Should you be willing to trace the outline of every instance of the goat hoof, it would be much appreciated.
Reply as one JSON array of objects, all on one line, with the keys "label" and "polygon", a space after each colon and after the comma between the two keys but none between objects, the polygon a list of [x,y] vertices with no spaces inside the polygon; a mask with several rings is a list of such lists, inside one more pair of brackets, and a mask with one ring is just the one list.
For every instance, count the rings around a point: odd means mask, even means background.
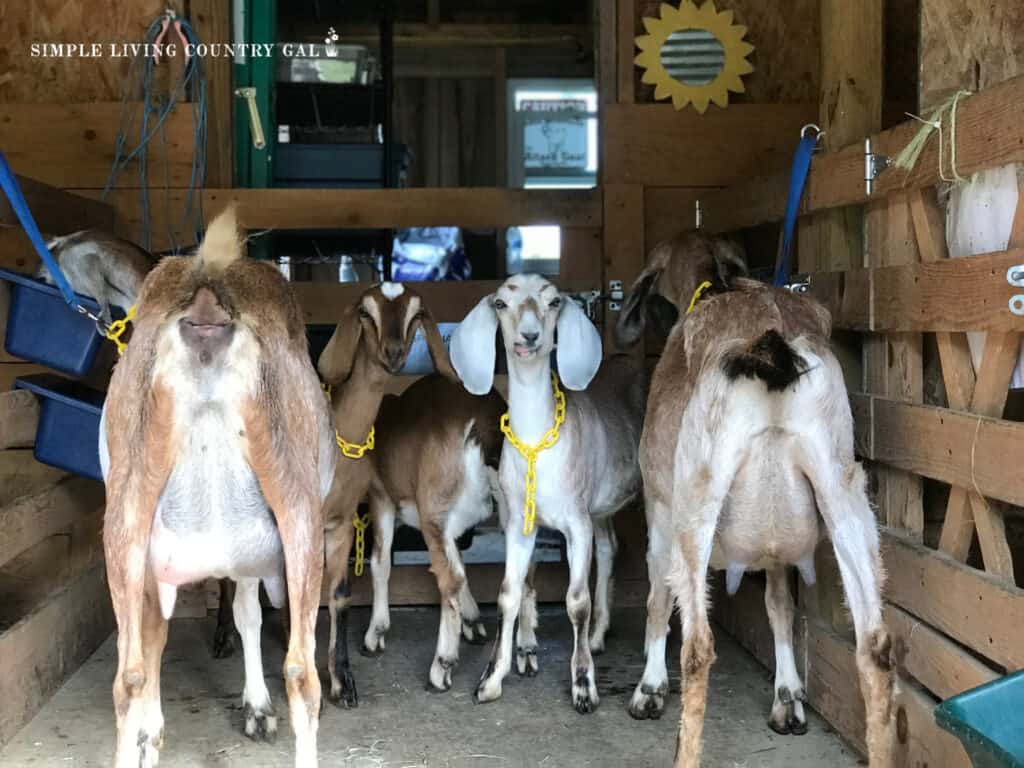
[{"label": "goat hoof", "polygon": [[807,733],[807,723],[802,701],[806,701],[806,693],[801,689],[792,692],[787,686],[780,686],[776,693],[776,700],[773,706],[771,715],[768,720],[768,725],[772,730],[781,735],[803,735]]},{"label": "goat hoof", "polygon": [[218,625],[216,628],[213,643],[213,656],[217,659],[223,659],[231,657],[234,653],[240,649],[241,641],[240,635],[234,627],[227,625]]},{"label": "goat hoof", "polygon": [[634,693],[627,711],[634,720],[659,720],[664,712],[664,702],[668,684],[656,687],[641,684]]},{"label": "goat hoof", "polygon": [[372,648],[364,643],[360,648],[360,654],[367,658],[377,658],[383,653],[385,649],[382,642],[377,648]]},{"label": "goat hoof", "polygon": [[260,741],[272,743],[276,740],[277,732],[277,719],[273,711],[259,711],[247,702],[244,707],[245,725],[244,729],[247,737],[255,741]]},{"label": "goat hoof", "polygon": [[446,692],[452,687],[452,678],[453,670],[457,662],[452,659],[443,659],[439,657],[435,657],[430,670],[427,688],[429,692],[440,693]]},{"label": "goat hoof", "polygon": [[332,679],[330,691],[328,695],[329,700],[337,707],[347,709],[353,709],[358,707],[358,695],[356,685],[350,670],[347,668],[342,671],[337,680]]},{"label": "goat hoof", "polygon": [[482,645],[486,643],[488,636],[484,624],[478,621],[473,622],[463,621],[462,626],[462,633],[467,642],[474,645]]},{"label": "goat hoof", "polygon": [[502,690],[501,681],[492,681],[491,673],[494,671],[489,666],[488,671],[483,678],[474,692],[474,702],[479,704],[497,700],[501,696]]},{"label": "goat hoof", "polygon": [[516,653],[516,666],[517,672],[520,676],[535,677],[539,671],[539,665],[537,655],[537,649],[535,646],[527,648],[517,648]]},{"label": "goat hoof", "polygon": [[596,687],[593,682],[591,675],[584,673],[578,673],[572,687],[572,692],[573,704],[576,711],[581,714],[588,714],[597,709],[599,702]]}]

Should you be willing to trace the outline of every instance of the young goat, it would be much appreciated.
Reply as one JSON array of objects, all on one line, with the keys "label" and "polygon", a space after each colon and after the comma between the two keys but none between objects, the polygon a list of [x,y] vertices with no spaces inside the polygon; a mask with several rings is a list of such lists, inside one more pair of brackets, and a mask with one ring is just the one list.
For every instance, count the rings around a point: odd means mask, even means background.
[{"label": "young goat", "polygon": [[889,638],[882,619],[880,592],[883,578],[875,520],[866,495],[864,471],[854,458],[852,419],[841,369],[828,344],[831,321],[826,309],[811,300],[740,277],[746,270],[738,251],[724,241],[688,234],[654,249],[648,267],[633,285],[617,327],[620,343],[636,342],[643,330],[645,303],[657,293],[685,312],[706,282],[705,299],[677,321],[654,373],[641,445],[641,458],[649,533],[648,567],[651,586],[645,644],[646,668],[629,707],[635,718],[660,717],[668,685],[664,651],[673,594],[682,616],[682,714],[675,766],[699,766],[709,669],[716,655],[707,615],[707,566],[726,570],[728,592],[735,593],[745,570],[767,570],[766,605],[776,648],[775,697],[768,725],[780,733],[805,733],[804,691],[793,655],[792,634],[794,607],[786,577],[786,565],[796,564],[807,582],[813,582],[813,556],[823,522],[834,545],[857,636],[857,662],[867,714],[867,743],[871,765],[891,765],[893,680]]},{"label": "young goat", "polygon": [[[100,319],[108,324],[112,321],[111,307],[116,306],[126,313],[137,300],[145,277],[156,263],[152,255],[135,244],[100,230],[91,229],[52,239],[47,245],[74,291],[94,298],[101,306]],[[44,264],[37,272],[37,277],[53,285],[53,278]]]},{"label": "young goat", "polygon": [[[511,665],[513,634],[537,532],[523,506],[535,501],[538,521],[559,530],[566,538],[570,570],[566,606],[575,633],[571,665],[572,699],[577,712],[589,713],[599,704],[591,651],[602,651],[610,613],[610,584],[615,545],[611,516],[640,494],[640,477],[637,452],[645,402],[646,380],[641,369],[630,360],[612,359],[600,368],[602,349],[600,335],[579,306],[539,275],[516,275],[479,303],[456,330],[451,341],[452,362],[470,393],[483,394],[491,389],[495,362],[495,333],[500,321],[509,370],[509,426],[518,443],[536,447],[557,426],[559,439],[536,455],[535,495],[528,492],[528,462],[510,440],[504,442],[500,465],[500,483],[509,507],[506,570],[499,597],[500,623],[491,660],[476,691],[477,701],[490,701],[500,697],[503,679]],[[536,644],[533,622],[520,621],[516,640],[518,672],[536,671]],[[597,537],[597,602],[593,634],[588,637],[591,614],[589,579],[592,541]],[[550,355],[555,351],[559,375],[567,389],[588,391],[569,394],[561,406],[555,406],[565,395],[553,392]]]},{"label": "young goat", "polygon": [[332,403],[341,450],[332,487],[324,506],[326,533],[326,565],[330,594],[330,637],[328,667],[331,683],[329,699],[338,706],[353,707],[358,706],[358,694],[350,668],[347,634],[351,589],[348,579],[349,559],[354,538],[354,521],[359,503],[366,497],[375,476],[373,449],[368,446],[377,443],[374,427],[387,382],[402,369],[418,328],[422,330],[436,369],[453,380],[457,380],[436,324],[417,293],[398,283],[383,283],[366,290],[356,304],[347,309],[318,361],[318,368],[323,380],[332,386]]},{"label": "young goat", "polygon": [[263,676],[260,643],[259,580],[277,606],[290,600],[290,633],[284,671],[296,746],[295,765],[307,768],[317,764],[316,742],[321,688],[315,665],[315,625],[322,575],[323,537],[321,505],[331,483],[337,456],[328,411],[309,357],[300,306],[285,280],[271,265],[244,259],[233,209],[212,222],[196,257],[165,258],[144,283],[132,340],[114,371],[101,421],[99,452],[107,490],[104,542],[109,586],[118,626],[118,666],[112,690],[118,727],[116,768],[149,768],[158,762],[164,724],[160,699],[160,663],[178,586],[212,577],[230,577],[238,583],[233,609],[242,634],[246,676],[243,698],[247,735],[274,737],[277,722]]},{"label": "young goat", "polygon": [[364,653],[382,652],[389,624],[388,593],[392,539],[397,514],[404,523],[422,531],[441,598],[441,618],[435,655],[428,678],[433,690],[446,691],[451,687],[453,669],[458,661],[460,627],[468,642],[485,642],[486,634],[478,607],[470,591],[456,541],[466,530],[490,517],[496,501],[501,521],[505,523],[504,498],[498,485],[497,468],[503,442],[498,422],[506,407],[503,398],[492,389],[485,397],[473,397],[460,385],[436,373],[418,380],[399,397],[385,397],[377,422],[377,453],[374,459],[378,477],[370,496],[375,538],[372,564],[374,589],[373,617],[365,636]]}]

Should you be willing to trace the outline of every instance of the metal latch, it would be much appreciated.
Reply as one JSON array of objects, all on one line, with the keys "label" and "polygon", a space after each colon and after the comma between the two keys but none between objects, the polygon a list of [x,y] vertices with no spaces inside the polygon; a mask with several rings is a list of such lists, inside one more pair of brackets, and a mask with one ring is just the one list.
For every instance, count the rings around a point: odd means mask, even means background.
[{"label": "metal latch", "polygon": [[266,141],[256,101],[257,91],[255,87],[243,87],[235,90],[235,96],[245,99],[248,105],[250,128],[254,149],[261,150],[266,147]]},{"label": "metal latch", "polygon": [[866,138],[864,146],[865,168],[865,177],[866,195],[871,196],[873,189],[873,182],[882,172],[888,168],[891,163],[889,156],[873,153],[870,138]]},{"label": "metal latch", "polygon": [[[1009,268],[1007,272],[1007,280],[1008,284],[1014,287],[1024,287],[1024,264],[1019,264]],[[1024,316],[1024,294],[1018,294],[1013,296],[1009,299],[1008,306],[1011,313],[1018,316]]]},{"label": "metal latch", "polygon": [[624,299],[624,294],[623,285],[621,280],[610,280],[608,297],[609,301],[609,309],[612,311],[620,311],[622,302]]},{"label": "metal latch", "polygon": [[797,294],[805,294],[809,291],[811,283],[810,275],[791,275],[791,281],[784,286],[788,290]]},{"label": "metal latch", "polygon": [[599,319],[597,315],[597,306],[603,297],[599,291],[595,290],[588,291],[576,292],[569,294],[584,310],[591,321],[596,323]]}]

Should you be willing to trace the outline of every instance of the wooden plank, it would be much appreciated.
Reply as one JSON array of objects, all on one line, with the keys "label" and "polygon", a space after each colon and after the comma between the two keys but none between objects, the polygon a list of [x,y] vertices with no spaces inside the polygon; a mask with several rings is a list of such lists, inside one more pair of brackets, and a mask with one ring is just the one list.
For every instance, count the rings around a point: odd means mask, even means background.
[{"label": "wooden plank", "polygon": [[[66,234],[84,228],[91,227],[112,230],[114,223],[114,208],[108,204],[58,189],[36,179],[36,168],[30,163],[28,169],[35,177],[18,176],[17,181],[27,204],[37,225],[44,236]],[[22,227],[5,195],[4,195],[0,201],[0,227]],[[4,148],[13,167],[15,162]],[[4,146],[1,132],[0,134],[0,146]]]},{"label": "wooden plank", "polygon": [[[114,158],[123,112],[120,101],[92,103],[30,103],[8,104],[0,121],[0,143],[14,171],[57,187],[102,189],[106,185]],[[171,114],[165,123],[166,147],[166,167],[161,140],[155,140],[150,145],[148,170],[151,179],[163,183],[165,166],[171,187],[187,187],[192,173],[193,119],[190,104],[181,104]],[[116,185],[120,188],[139,188],[138,163],[132,163],[124,171]],[[138,140],[139,122],[136,117],[133,134],[129,135],[129,145],[133,147]]]},{"label": "wooden plank", "polygon": [[895,332],[961,331],[976,330],[1021,332],[1024,328],[1024,319],[1009,312],[1006,306],[1015,289],[1008,285],[1004,276],[1009,267],[1024,260],[1024,247],[969,257],[833,273],[811,274],[810,293],[832,312],[834,327],[858,331]]},{"label": "wooden plank", "polygon": [[0,449],[30,447],[34,445],[35,436],[39,415],[39,407],[37,399],[29,391],[20,390],[16,391],[0,391]]},{"label": "wooden plank", "polygon": [[508,186],[508,114],[509,100],[507,56],[505,48],[497,48],[494,53],[494,64],[495,70],[493,82],[495,110],[494,115],[495,137],[495,186],[500,187]]},{"label": "wooden plank", "polygon": [[[207,143],[206,185],[212,187],[233,187],[234,162],[233,101],[233,58],[225,56],[212,56],[204,58],[204,66],[207,79]],[[232,41],[231,18],[232,11],[230,0],[190,0],[190,11],[191,23],[197,37],[204,43],[227,43]]]},{"label": "wooden plank", "polygon": [[0,450],[0,510],[18,498],[49,488],[69,475],[63,470],[37,462],[30,449],[20,448],[18,449]]},{"label": "wooden plank", "polygon": [[602,223],[600,190],[535,190],[483,188],[408,189],[357,190],[345,189],[262,189],[206,190],[203,201],[209,218],[233,200],[239,204],[239,219],[247,228],[304,229],[387,228],[392,227],[435,226],[492,227],[497,226],[552,225],[584,227],[599,227]]},{"label": "wooden plank", "polygon": [[1024,625],[1024,591],[992,575],[969,567],[941,553],[914,542],[894,530],[884,529],[882,537],[882,552],[888,575],[885,590],[887,599],[909,613],[983,656],[1012,671],[1024,667],[1024,647],[1020,642],[1020,627]]},{"label": "wooden plank", "polygon": [[582,282],[589,281],[594,290],[601,290],[602,284],[603,236],[601,229],[563,228],[561,232],[561,252],[559,268],[559,275],[554,281],[559,284],[565,281]]},{"label": "wooden plank", "polygon": [[644,251],[648,252],[657,244],[671,238],[677,234],[695,227],[697,202],[705,190],[698,187],[650,187],[644,189],[644,210],[645,226]]},{"label": "wooden plank", "polygon": [[[636,0],[617,0],[617,94],[616,101],[620,104],[632,104],[635,99],[635,79],[634,60],[636,53],[635,39],[636,35]],[[606,182],[612,180],[606,177]]]},{"label": "wooden plank", "polygon": [[[612,280],[620,280],[626,289],[643,269],[646,256],[643,246],[644,240],[644,188],[637,184],[626,185],[616,184],[607,184],[604,189],[604,218],[605,226],[603,246],[604,252],[604,284]],[[606,354],[617,347],[613,330],[619,314],[606,305],[604,340]],[[643,355],[643,345],[637,345],[632,352]]]},{"label": "wooden plank", "polygon": [[[617,47],[617,0],[595,0],[596,29],[597,41],[596,69],[598,98],[602,111],[605,104],[614,103],[617,99],[618,72]],[[599,142],[604,139],[599,131]]]},{"label": "wooden plank", "polygon": [[981,662],[971,654],[942,634],[897,606],[887,604],[885,608],[885,619],[892,638],[893,650],[899,669],[904,676],[913,678],[941,700],[1001,677],[1000,672]]},{"label": "wooden plank", "polygon": [[49,488],[32,495],[22,497],[0,508],[0,566],[16,557],[39,542],[55,534],[68,531],[74,523],[103,504],[104,492],[102,484],[86,478],[67,477]]},{"label": "wooden plank", "polygon": [[[1024,76],[1019,76],[962,100],[957,113],[957,170],[965,177],[978,171],[1024,160],[1024,128],[1014,107],[1024,98]],[[789,173],[763,174],[759,176],[703,198],[705,228],[712,232],[729,231],[783,219]],[[813,162],[800,209],[802,214],[866,202],[868,198],[863,179],[864,163],[863,146],[856,144],[837,151],[819,154]],[[939,182],[937,138],[933,136],[920,156],[914,171],[907,173],[893,168],[884,172],[875,180],[872,197],[879,198],[896,191],[909,191],[932,186]],[[907,145],[920,128],[920,122],[911,120],[872,136],[873,151],[893,158]]]},{"label": "wooden plank", "polygon": [[788,166],[802,125],[813,120],[816,114],[813,104],[733,104],[726,110],[713,109],[701,115],[690,109],[677,111],[669,104],[623,104],[607,105],[604,125],[604,184],[632,183],[650,186],[686,186],[693,187],[724,186],[758,174]]},{"label": "wooden plank", "polygon": [[886,463],[901,469],[954,485],[979,490],[983,496],[995,498],[1019,506],[1024,505],[1024,485],[1016,473],[1006,471],[1007,467],[1024,466],[1024,423],[981,417],[937,407],[913,404],[858,393],[850,395],[861,413],[873,413],[874,426],[864,421],[855,422],[858,446],[871,446],[871,453],[863,454],[865,458]]}]

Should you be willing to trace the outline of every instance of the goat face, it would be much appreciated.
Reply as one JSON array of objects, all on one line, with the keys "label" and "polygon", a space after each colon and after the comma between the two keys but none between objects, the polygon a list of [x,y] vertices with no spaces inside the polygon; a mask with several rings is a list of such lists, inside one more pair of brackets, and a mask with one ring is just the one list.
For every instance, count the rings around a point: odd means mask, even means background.
[{"label": "goat face", "polygon": [[579,305],[569,297],[559,293],[556,287],[543,277],[533,274],[521,274],[510,277],[494,294],[484,297],[453,333],[451,344],[452,362],[468,391],[474,394],[486,394],[492,388],[495,357],[494,334],[500,325],[510,369],[522,369],[537,365],[549,366],[549,356],[554,350],[562,382],[570,389],[584,389],[596,373],[602,353],[600,336]]},{"label": "goat face", "polygon": [[418,293],[399,283],[384,282],[370,288],[362,294],[357,302],[347,309],[318,362],[318,370],[326,382],[333,384],[340,383],[349,377],[360,347],[367,362],[383,374],[398,374],[404,365],[418,329],[423,331],[435,368],[440,373],[455,381],[457,377],[451,367],[447,351],[435,321]]},{"label": "goat face", "polygon": [[643,332],[648,311],[661,320],[659,324],[666,333],[688,307],[698,287],[705,281],[712,283],[704,294],[728,290],[735,278],[748,274],[742,247],[731,241],[688,232],[658,245],[650,253],[647,266],[634,282],[616,325],[616,340],[621,347],[629,347],[636,343]]}]

